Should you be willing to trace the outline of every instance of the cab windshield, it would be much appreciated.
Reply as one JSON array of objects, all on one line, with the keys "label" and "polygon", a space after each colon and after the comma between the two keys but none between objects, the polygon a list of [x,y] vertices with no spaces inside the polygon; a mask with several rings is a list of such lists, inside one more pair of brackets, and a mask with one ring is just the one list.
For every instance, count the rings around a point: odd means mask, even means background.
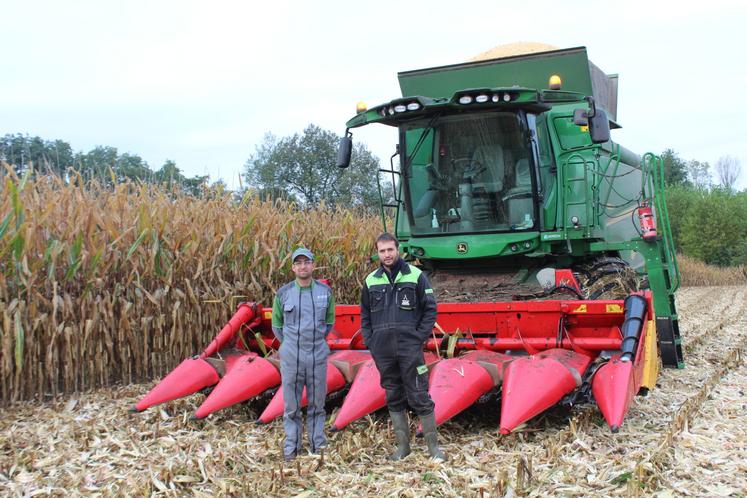
[{"label": "cab windshield", "polygon": [[452,116],[414,124],[403,131],[406,152],[404,181],[407,209],[413,235],[497,231],[528,230],[535,227],[535,200],[531,170],[531,150],[524,133],[520,117],[514,112],[499,112],[489,114]]}]

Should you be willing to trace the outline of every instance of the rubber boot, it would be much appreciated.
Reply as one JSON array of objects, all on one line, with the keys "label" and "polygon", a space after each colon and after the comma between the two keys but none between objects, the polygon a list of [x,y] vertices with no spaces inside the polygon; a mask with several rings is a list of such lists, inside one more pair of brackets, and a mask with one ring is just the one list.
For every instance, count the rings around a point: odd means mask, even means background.
[{"label": "rubber boot", "polygon": [[448,459],[438,446],[438,436],[436,428],[435,414],[432,411],[431,413],[420,417],[420,421],[422,426],[423,435],[426,443],[429,455],[431,458],[445,461]]},{"label": "rubber boot", "polygon": [[409,455],[411,451],[410,446],[410,431],[408,419],[406,411],[396,412],[390,411],[390,416],[397,443],[396,451],[387,457],[388,460],[400,460]]}]

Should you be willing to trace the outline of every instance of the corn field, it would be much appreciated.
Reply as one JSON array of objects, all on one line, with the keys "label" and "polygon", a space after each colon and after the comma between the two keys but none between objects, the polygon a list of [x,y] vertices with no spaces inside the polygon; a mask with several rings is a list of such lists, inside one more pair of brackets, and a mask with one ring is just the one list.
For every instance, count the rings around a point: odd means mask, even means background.
[{"label": "corn field", "polygon": [[317,208],[304,211],[287,202],[272,202],[248,196],[236,203],[228,193],[208,192],[200,199],[151,186],[123,183],[110,190],[73,176],[65,182],[54,177],[18,178],[6,167],[0,187],[0,378],[0,402],[46,398],[119,382],[127,384],[164,375],[185,357],[199,353],[231,315],[240,301],[256,301],[268,306],[276,289],[291,278],[290,254],[299,244],[311,249],[317,257],[317,276],[331,276],[338,302],[357,302],[361,280],[369,269],[374,239],[381,227],[379,218],[342,209]]},{"label": "corn field", "polygon": [[741,285],[747,282],[747,267],[742,265],[723,268],[707,264],[694,258],[682,255],[678,255],[678,261],[682,277],[682,284],[685,286],[704,286],[727,285]]}]

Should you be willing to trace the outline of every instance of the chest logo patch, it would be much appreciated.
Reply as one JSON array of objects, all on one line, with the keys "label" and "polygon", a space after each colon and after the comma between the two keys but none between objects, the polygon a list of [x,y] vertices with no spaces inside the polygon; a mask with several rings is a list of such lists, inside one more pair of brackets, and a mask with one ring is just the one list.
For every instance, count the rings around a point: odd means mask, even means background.
[{"label": "chest logo patch", "polygon": [[408,295],[404,295],[402,300],[401,302],[401,306],[406,307],[410,306],[410,302],[407,296]]}]

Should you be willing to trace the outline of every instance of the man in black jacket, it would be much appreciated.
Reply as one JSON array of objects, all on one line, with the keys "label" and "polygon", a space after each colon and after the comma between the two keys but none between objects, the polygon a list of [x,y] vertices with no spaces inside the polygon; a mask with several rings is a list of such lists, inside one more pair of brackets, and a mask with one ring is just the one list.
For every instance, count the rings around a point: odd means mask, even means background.
[{"label": "man in black jacket", "polygon": [[433,402],[428,392],[428,369],[424,362],[423,345],[432,333],[437,311],[434,294],[426,275],[417,268],[408,264],[399,256],[397,239],[388,232],[377,237],[376,246],[381,266],[368,275],[362,289],[361,302],[361,327],[365,343],[370,350],[381,376],[381,385],[386,391],[387,404],[398,444],[396,451],[388,458],[392,460],[402,459],[410,453],[410,432],[406,409],[408,404],[419,417],[430,456],[435,459],[446,460],[438,445]]}]

